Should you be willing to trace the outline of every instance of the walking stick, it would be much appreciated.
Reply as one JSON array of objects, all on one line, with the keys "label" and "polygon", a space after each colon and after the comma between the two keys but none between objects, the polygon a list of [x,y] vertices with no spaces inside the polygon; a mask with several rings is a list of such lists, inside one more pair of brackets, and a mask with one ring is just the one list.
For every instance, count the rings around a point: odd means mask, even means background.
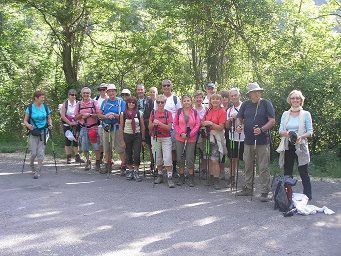
[{"label": "walking stick", "polygon": [[206,126],[206,141],[205,145],[206,161],[206,166],[207,168],[206,173],[206,177],[207,183],[209,186],[209,162],[210,146],[210,127],[208,126]]},{"label": "walking stick", "polygon": [[[251,197],[251,202],[253,198],[254,183],[256,168],[256,152],[257,142],[257,138],[255,134],[254,147],[254,162],[253,166],[252,181]],[[259,125],[256,125],[255,124],[254,129],[259,127],[257,126]]]},{"label": "walking stick", "polygon": [[[107,179],[109,179],[112,169],[112,148],[113,144],[112,146],[111,130],[111,124],[109,124],[108,136],[109,144],[108,160],[107,165]],[[115,130],[115,125],[114,128]]]},{"label": "walking stick", "polygon": [[158,125],[154,126],[154,136],[155,142],[154,146],[155,144],[154,153],[154,163],[153,178],[153,189],[155,186],[156,170],[157,163],[156,162],[156,158],[157,142],[157,133]]},{"label": "walking stick", "polygon": [[51,139],[52,146],[52,150],[54,158],[55,170],[56,170],[55,174],[58,174],[56,162],[56,156],[55,149],[55,145],[52,138],[52,133],[51,129],[48,129]]},{"label": "walking stick", "polygon": [[183,159],[184,155],[185,157],[187,144],[189,137],[189,135],[191,131],[190,127],[187,127],[186,130],[186,137],[184,145],[182,152],[181,158],[182,157]]},{"label": "walking stick", "polygon": [[143,173],[144,177],[146,177],[145,162],[145,160],[144,147],[141,142],[142,155],[143,167]]},{"label": "walking stick", "polygon": [[27,140],[27,146],[26,147],[24,159],[21,173],[23,174],[24,170],[24,168],[26,160],[27,152],[28,152],[29,144]]},{"label": "walking stick", "polygon": [[[238,146],[237,159],[236,174],[236,178],[235,189],[237,193],[238,182],[238,178],[239,166],[240,148],[240,141],[241,133],[238,133]],[[236,192],[235,196],[235,198],[237,194]]]},{"label": "walking stick", "polygon": [[233,162],[232,158],[233,159],[232,155],[234,151],[234,132],[232,128],[231,129],[231,137],[230,146],[231,150],[230,157],[230,183],[231,193],[233,190],[232,184],[233,184],[232,178],[232,174],[233,170],[232,169],[233,165],[232,160]]}]

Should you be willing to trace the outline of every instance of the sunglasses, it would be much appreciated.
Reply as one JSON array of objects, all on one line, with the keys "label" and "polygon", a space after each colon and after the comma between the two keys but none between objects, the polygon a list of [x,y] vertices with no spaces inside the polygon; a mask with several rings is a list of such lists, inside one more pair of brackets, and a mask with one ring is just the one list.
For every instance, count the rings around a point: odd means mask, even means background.
[{"label": "sunglasses", "polygon": [[101,89],[97,89],[100,91],[106,91],[106,88],[99,88]]},{"label": "sunglasses", "polygon": [[90,94],[90,92],[84,92],[81,94]]},{"label": "sunglasses", "polygon": [[164,104],[166,102],[162,101],[156,101],[157,104]]},{"label": "sunglasses", "polygon": [[296,100],[301,100],[301,98],[299,97],[292,97],[289,99]]},{"label": "sunglasses", "polygon": [[76,96],[76,94],[68,94],[71,96]]},{"label": "sunglasses", "polygon": [[126,93],[122,93],[121,96],[130,96],[130,94]]},{"label": "sunglasses", "polygon": [[128,102],[128,104],[137,104],[134,102]]},{"label": "sunglasses", "polygon": [[166,87],[170,87],[172,85],[168,84],[164,84],[161,86]]}]

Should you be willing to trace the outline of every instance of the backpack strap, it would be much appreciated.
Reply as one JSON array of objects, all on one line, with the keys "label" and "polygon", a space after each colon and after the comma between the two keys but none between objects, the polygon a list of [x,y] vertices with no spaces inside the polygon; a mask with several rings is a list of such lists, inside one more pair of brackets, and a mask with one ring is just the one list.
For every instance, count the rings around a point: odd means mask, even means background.
[{"label": "backpack strap", "polygon": [[173,95],[173,100],[175,107],[177,105],[178,99],[176,95]]}]

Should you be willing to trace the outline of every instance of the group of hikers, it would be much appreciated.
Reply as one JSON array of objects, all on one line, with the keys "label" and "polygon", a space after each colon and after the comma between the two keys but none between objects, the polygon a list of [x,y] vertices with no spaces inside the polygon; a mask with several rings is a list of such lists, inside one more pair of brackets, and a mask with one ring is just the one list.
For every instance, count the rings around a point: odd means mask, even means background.
[{"label": "group of hikers", "polygon": [[[89,151],[91,145],[96,157],[94,169],[101,173],[112,173],[113,150],[118,154],[121,162],[121,174],[128,180],[142,181],[139,171],[141,160],[141,149],[143,156],[146,148],[149,154],[150,168],[154,176],[154,184],[163,183],[165,176],[170,189],[184,184],[187,177],[189,187],[194,187],[194,163],[197,156],[199,160],[199,178],[204,179],[217,190],[221,188],[221,174],[225,172],[225,166],[229,159],[229,173],[226,183],[233,187],[238,183],[238,161],[244,161],[245,185],[236,195],[243,196],[252,196],[254,192],[255,167],[257,162],[259,174],[261,201],[267,202],[271,184],[269,171],[270,153],[270,130],[275,124],[275,112],[272,103],[262,97],[263,88],[256,82],[249,83],[247,95],[250,99],[242,102],[239,88],[234,88],[217,92],[215,83],[210,82],[205,85],[205,92],[197,91],[192,95],[185,94],[180,98],[172,92],[173,85],[170,80],[162,80],[162,94],[158,94],[156,87],[151,87],[148,96],[144,84],[136,84],[136,98],[128,89],[124,89],[119,97],[115,84],[102,84],[98,87],[99,95],[92,99],[90,87],[81,88],[81,101],[76,100],[77,93],[75,89],[68,90],[68,99],[60,105],[59,110],[65,136],[66,163],[70,165],[72,149],[75,155],[75,162],[85,163],[85,170],[91,170],[91,162]],[[279,161],[285,175],[293,176],[294,161],[298,162],[298,170],[302,180],[304,194],[310,199],[312,198],[310,178],[308,172],[308,165],[310,161],[307,138],[313,134],[311,114],[302,108],[305,99],[301,91],[293,90],[286,99],[291,108],[281,116],[279,132],[281,142],[277,150],[280,154]],[[52,127],[51,111],[44,102],[45,96],[42,91],[35,91],[33,101],[25,111],[24,123],[29,131],[29,140],[31,153],[30,166],[35,178],[39,177],[43,162],[46,140]],[[85,161],[80,157],[79,150],[84,153]],[[37,158],[38,165],[33,164]]]}]

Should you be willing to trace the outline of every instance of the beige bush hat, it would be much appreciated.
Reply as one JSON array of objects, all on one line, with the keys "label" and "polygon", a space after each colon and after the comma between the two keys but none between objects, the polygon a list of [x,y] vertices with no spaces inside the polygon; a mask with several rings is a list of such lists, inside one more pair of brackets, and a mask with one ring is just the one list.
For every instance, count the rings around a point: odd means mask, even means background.
[{"label": "beige bush hat", "polygon": [[248,90],[247,94],[248,94],[253,91],[264,91],[264,89],[260,87],[260,85],[256,82],[251,82],[253,83],[249,83],[248,86]]}]

